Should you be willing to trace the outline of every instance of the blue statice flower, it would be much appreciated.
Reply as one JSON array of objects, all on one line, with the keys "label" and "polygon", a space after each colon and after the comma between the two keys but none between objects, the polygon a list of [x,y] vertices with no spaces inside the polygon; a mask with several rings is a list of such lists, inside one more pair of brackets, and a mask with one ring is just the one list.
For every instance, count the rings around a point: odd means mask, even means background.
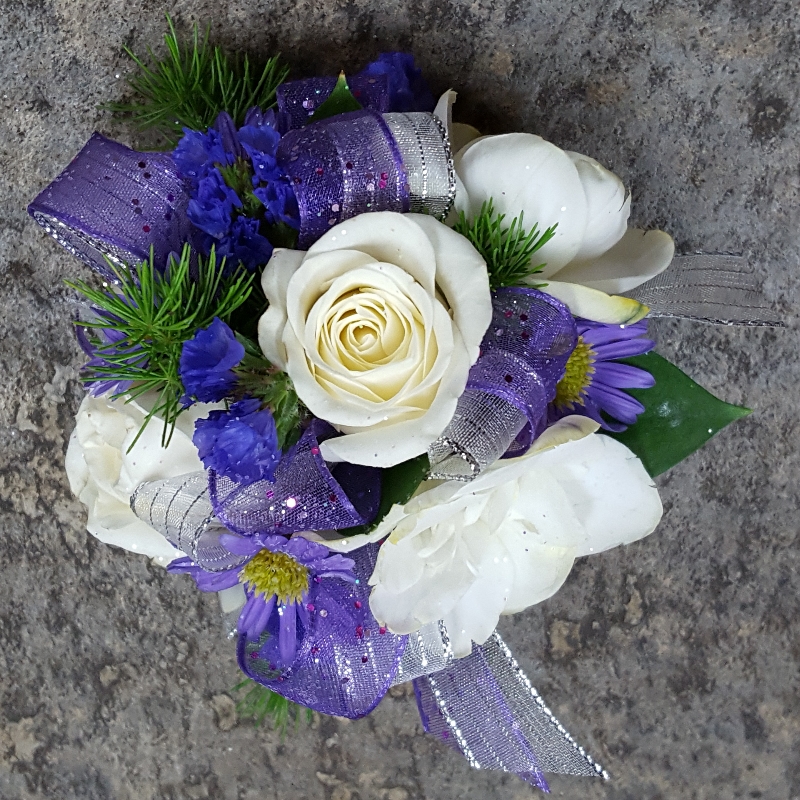
[{"label": "blue statice flower", "polygon": [[233,154],[225,151],[220,133],[212,127],[205,133],[184,128],[184,135],[173,152],[172,157],[181,175],[194,183],[204,177],[215,164],[230,165],[234,160]]},{"label": "blue statice flower", "polygon": [[216,316],[211,324],[205,329],[198,330],[193,338],[183,343],[179,366],[180,375],[185,391],[183,402],[190,404],[192,397],[201,402],[217,402],[229,395],[235,386],[237,378],[232,369],[241,362],[245,354],[244,346],[238,341],[230,327]]},{"label": "blue statice flower", "polygon": [[620,432],[636,422],[638,415],[645,410],[643,405],[623,390],[631,388],[651,388],[656,382],[649,372],[631,365],[618,363],[618,359],[641,355],[653,349],[655,342],[642,336],[647,333],[647,324],[645,320],[629,325],[610,325],[577,318],[578,342],[568,361],[564,376],[557,386],[556,396],[549,409],[549,423],[571,414],[581,414],[594,419],[606,430]]},{"label": "blue statice flower", "polygon": [[380,54],[377,60],[367,65],[361,74],[373,76],[387,75],[390,112],[432,112],[435,106],[435,99],[419,69],[415,67],[414,58],[410,53],[392,52]]},{"label": "blue statice flower", "polygon": [[216,247],[216,255],[226,257],[229,264],[242,263],[248,270],[253,271],[260,265],[267,264],[272,254],[273,248],[268,239],[259,233],[260,225],[258,220],[243,216],[238,216],[231,227],[230,231],[220,239]]},{"label": "blue statice flower", "polygon": [[209,417],[196,422],[193,440],[200,458],[207,469],[212,469],[231,480],[250,483],[265,479],[272,480],[281,455],[275,423],[271,411],[261,408],[261,402],[254,398],[246,398],[231,405],[230,409],[210,412]]},{"label": "blue statice flower", "polygon": [[234,190],[227,185],[221,173],[216,167],[212,167],[207,172],[198,182],[197,186],[188,204],[187,215],[192,224],[212,237],[219,239],[227,235],[231,229],[233,208],[242,208],[242,202]]},{"label": "blue statice flower", "polygon": [[295,195],[288,178],[278,166],[276,155],[285,121],[270,110],[263,114],[257,107],[247,112],[244,125],[238,131],[233,120],[225,111],[219,114],[212,128],[204,134],[186,129],[185,134],[172,156],[181,174],[190,182],[190,200],[187,213],[191,223],[208,235],[203,243],[207,254],[214,245],[218,254],[227,256],[234,266],[240,262],[250,271],[268,261],[272,252],[270,227],[280,223],[299,230],[299,211]]},{"label": "blue statice flower", "polygon": [[339,554],[333,554],[325,546],[298,536],[289,539],[279,535],[262,534],[246,538],[223,533],[220,537],[220,544],[231,552],[247,559],[241,564],[223,571],[207,572],[186,557],[175,560],[166,569],[172,574],[190,574],[201,591],[217,592],[240,584],[244,586],[246,601],[239,615],[237,630],[250,642],[258,641],[265,632],[269,634],[258,655],[282,668],[290,668],[296,657],[299,641],[309,627],[314,608],[315,591],[328,580],[339,580],[354,583],[356,579],[353,573],[354,561]]},{"label": "blue statice flower", "polygon": [[296,229],[299,216],[299,210],[296,197],[290,185],[284,182],[275,181],[254,189],[254,194],[266,208],[268,220],[273,223],[282,223]]}]

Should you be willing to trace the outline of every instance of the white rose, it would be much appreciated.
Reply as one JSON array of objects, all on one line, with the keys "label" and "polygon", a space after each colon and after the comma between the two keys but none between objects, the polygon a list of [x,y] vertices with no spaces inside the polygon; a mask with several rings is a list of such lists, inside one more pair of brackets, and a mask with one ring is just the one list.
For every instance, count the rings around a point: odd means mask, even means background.
[{"label": "white rose", "polygon": [[179,416],[176,428],[167,449],[161,446],[163,421],[157,417],[152,418],[131,452],[127,452],[152,404],[152,398],[144,397],[126,404],[122,399],[115,400],[87,395],[81,403],[67,450],[65,466],[72,492],[88,507],[87,530],[101,541],[155,558],[162,566],[181,554],[161,534],[136,517],[129,505],[130,497],[140,482],[174,477],[204,469],[191,440],[196,419],[207,416],[209,411],[219,405],[196,404]]},{"label": "white rose", "polygon": [[[535,254],[536,263],[547,263],[540,277],[551,280],[545,290],[565,301],[575,313],[585,317],[604,302],[598,292],[616,294],[629,291],[667,268],[674,255],[674,242],[666,232],[627,228],[631,202],[620,179],[592,158],[563,150],[533,134],[513,133],[472,139],[455,156],[455,166],[460,182],[455,206],[472,218],[479,213],[482,203],[492,198],[496,213],[505,214],[508,221],[524,212],[525,227],[538,223],[541,232],[557,223],[556,235]],[[610,316],[599,321],[627,321],[635,315],[634,301],[617,302],[616,313],[606,300]],[[591,288],[595,293],[565,288],[570,297],[561,295],[561,285],[565,283]]]},{"label": "white rose", "polygon": [[423,491],[402,507],[396,506],[372,536],[375,540],[392,531],[380,550],[373,575],[370,605],[375,618],[398,634],[409,633],[432,621],[444,620],[456,655],[468,655],[472,641],[483,643],[493,631],[501,614],[516,613],[553,595],[564,582],[576,558],[640,539],[654,530],[663,512],[656,488],[638,458],[616,440],[590,432],[598,427],[585,417],[569,417],[547,430],[524,457],[497,462],[471,483],[445,482]]},{"label": "white rose", "polygon": [[324,459],[387,467],[424,453],[450,422],[491,317],[492,307],[486,265],[469,241],[429,216],[380,212],[360,215],[331,229],[306,252],[276,249],[261,279],[270,306],[259,322],[259,343],[266,356],[290,375],[300,400],[315,414],[345,434],[321,445]]}]

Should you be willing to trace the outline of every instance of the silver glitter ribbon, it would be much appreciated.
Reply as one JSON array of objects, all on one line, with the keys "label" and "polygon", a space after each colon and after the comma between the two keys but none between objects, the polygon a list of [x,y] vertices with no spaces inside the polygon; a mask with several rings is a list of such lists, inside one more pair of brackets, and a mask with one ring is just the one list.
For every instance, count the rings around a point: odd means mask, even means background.
[{"label": "silver glitter ribbon", "polygon": [[570,735],[551,712],[519,666],[496,630],[483,645],[473,645],[472,653],[464,658],[454,658],[444,623],[430,623],[409,637],[394,684],[413,679],[417,701],[425,729],[461,753],[473,768],[500,770],[517,774],[544,791],[549,790],[543,772],[609,779],[608,774]]},{"label": "silver glitter ribbon", "polygon": [[174,478],[141,483],[130,498],[130,506],[137,517],[162,534],[172,545],[186,554],[197,564],[209,572],[223,571],[244,562],[247,558],[232,554],[219,544],[219,535],[228,532],[215,518],[209,497],[208,478],[204,470]]},{"label": "silver glitter ribbon", "polygon": [[624,295],[637,300],[650,308],[649,317],[676,317],[722,325],[764,326],[783,327],[784,323],[764,296],[761,286],[745,258],[736,255],[699,253],[675,257],[667,270]]}]

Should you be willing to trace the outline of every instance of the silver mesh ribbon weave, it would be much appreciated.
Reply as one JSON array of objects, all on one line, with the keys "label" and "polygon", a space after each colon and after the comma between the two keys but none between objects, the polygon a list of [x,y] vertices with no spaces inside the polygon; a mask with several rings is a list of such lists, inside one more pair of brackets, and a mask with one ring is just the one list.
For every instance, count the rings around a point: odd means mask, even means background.
[{"label": "silver mesh ribbon weave", "polygon": [[394,683],[399,683],[413,678],[417,700],[425,729],[462,753],[472,767],[514,772],[537,787],[548,790],[543,772],[608,778],[608,773],[579,746],[555,717],[530,682],[496,631],[483,646],[474,645],[472,653],[465,658],[454,659],[444,625],[440,622],[429,624],[410,636]]},{"label": "silver mesh ribbon weave", "polygon": [[519,409],[503,398],[475,389],[467,389],[460,398],[453,418],[442,436],[432,443],[428,451],[431,467],[430,478],[435,479],[468,481],[475,477],[485,468],[501,457],[527,422],[527,418]]},{"label": "silver mesh ribbon weave", "polygon": [[219,544],[219,535],[228,532],[215,518],[208,495],[208,480],[206,472],[196,472],[174,478],[147,482],[139,485],[130,499],[131,508],[136,516],[158,531],[175,547],[190,556],[193,561],[207,571],[223,571],[244,562],[247,557],[236,556]]},{"label": "silver mesh ribbon weave", "polygon": [[625,294],[650,307],[650,317],[678,317],[715,324],[782,327],[784,324],[764,296],[759,282],[743,257],[723,254],[694,254],[675,257],[666,271]]},{"label": "silver mesh ribbon weave", "polygon": [[383,118],[390,131],[401,154],[409,189],[409,212],[426,213],[443,220],[455,201],[456,182],[454,165],[447,133],[441,121],[431,113],[385,113]]}]

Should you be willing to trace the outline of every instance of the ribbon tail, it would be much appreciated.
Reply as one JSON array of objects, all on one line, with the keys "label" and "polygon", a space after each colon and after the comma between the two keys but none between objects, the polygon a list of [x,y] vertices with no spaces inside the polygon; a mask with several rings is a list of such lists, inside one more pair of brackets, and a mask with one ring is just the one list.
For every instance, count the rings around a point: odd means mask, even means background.
[{"label": "ribbon tail", "polygon": [[550,791],[544,773],[548,772],[588,777],[598,776],[608,779],[608,774],[569,734],[557,720],[523,672],[496,631],[483,646],[474,645],[470,656],[453,660],[443,669],[415,678],[414,685],[419,711],[425,730],[460,752],[474,768],[510,771],[545,792]]},{"label": "ribbon tail", "polygon": [[725,254],[694,254],[675,257],[668,270],[624,294],[650,307],[649,317],[676,317],[716,324],[781,327],[786,325],[764,295],[761,286],[744,258]]}]

